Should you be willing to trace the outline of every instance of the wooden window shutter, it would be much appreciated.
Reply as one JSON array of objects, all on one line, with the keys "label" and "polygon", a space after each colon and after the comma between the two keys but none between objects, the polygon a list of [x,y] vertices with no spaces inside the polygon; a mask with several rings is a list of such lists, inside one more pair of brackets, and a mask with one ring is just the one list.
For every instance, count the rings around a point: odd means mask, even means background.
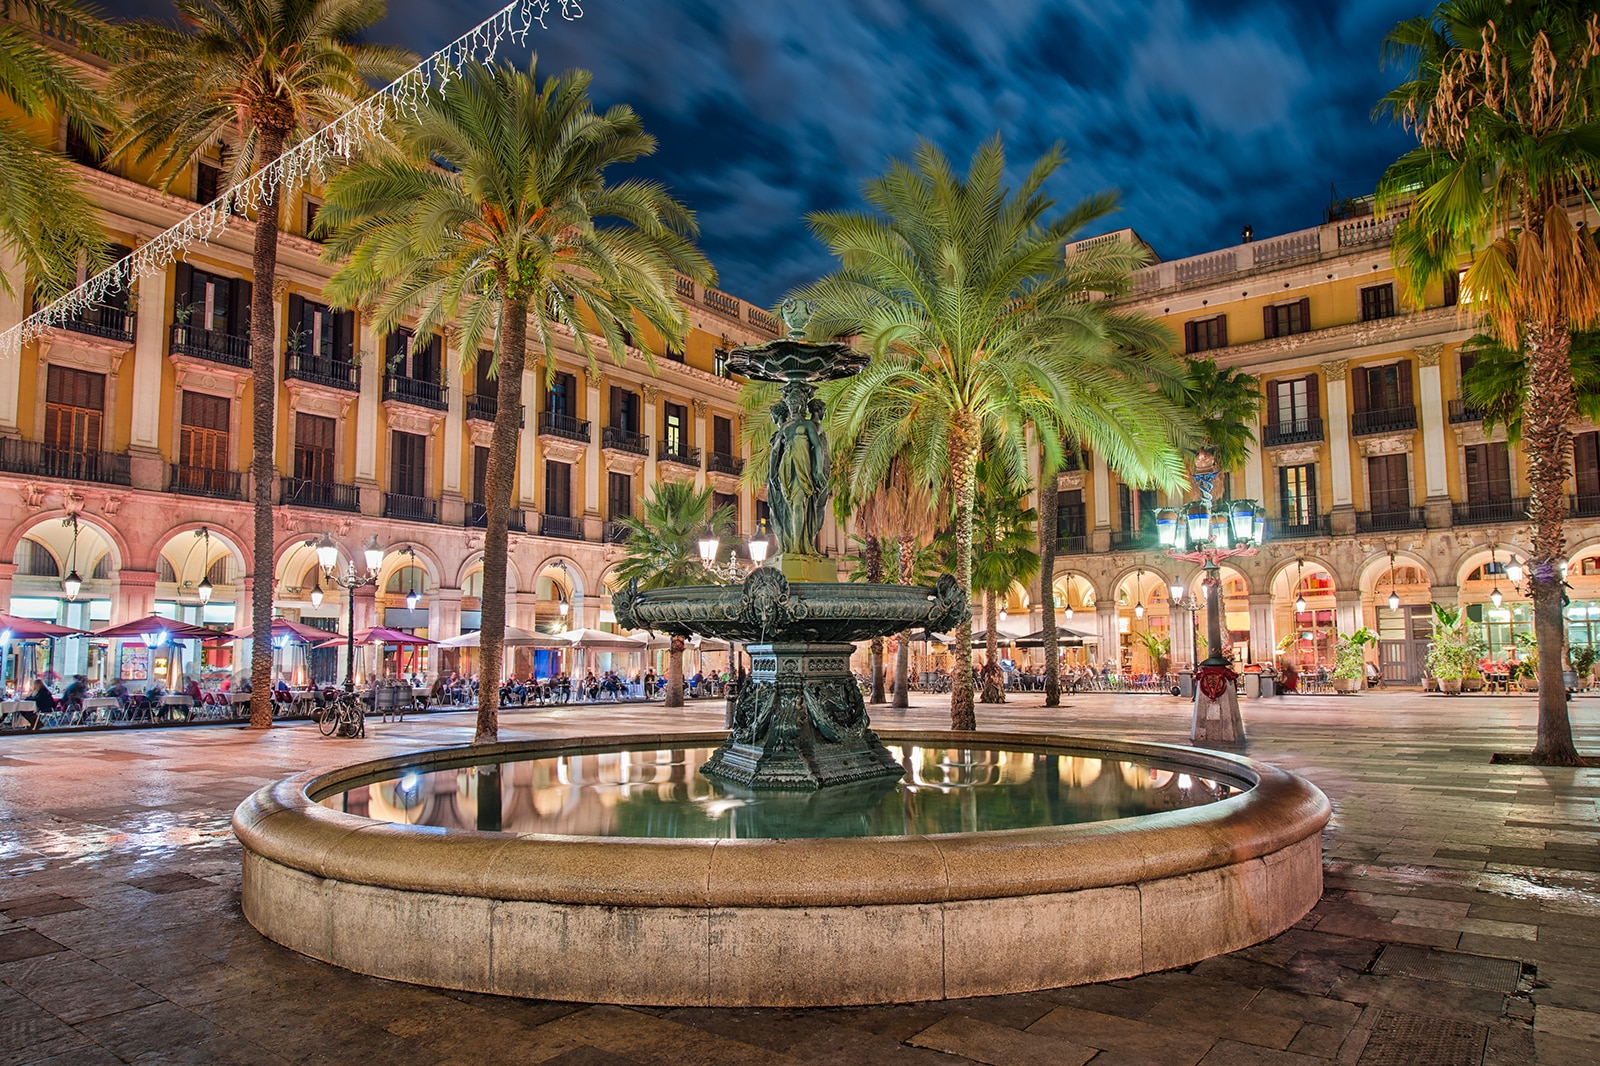
[{"label": "wooden window shutter", "polygon": [[1283,382],[1274,381],[1267,384],[1267,425],[1276,426],[1279,421],[1279,413],[1280,391],[1284,386]]},{"label": "wooden window shutter", "polygon": [[175,267],[174,309],[188,308],[193,302],[193,269],[191,265],[181,261]]},{"label": "wooden window shutter", "polygon": [[1414,397],[1412,373],[1412,364],[1410,360],[1401,360],[1397,365],[1397,370],[1399,406],[1403,408],[1412,406],[1414,402]]},{"label": "wooden window shutter", "polygon": [[1196,322],[1185,322],[1185,350],[1189,353],[1194,353],[1197,349],[1198,345],[1197,340],[1197,329]]},{"label": "wooden window shutter", "polygon": [[1353,409],[1358,412],[1363,412],[1369,410],[1368,399],[1368,368],[1356,368],[1350,375],[1353,397]]},{"label": "wooden window shutter", "polygon": [[1316,464],[1308,464],[1306,468],[1306,512],[1309,517],[1314,520],[1320,511],[1317,490],[1317,472],[1318,468]]},{"label": "wooden window shutter", "polygon": [[1309,297],[1303,297],[1299,302],[1301,321],[1301,331],[1311,331],[1310,304]]},{"label": "wooden window shutter", "polygon": [[1227,326],[1227,315],[1221,314],[1216,316],[1217,332],[1216,330],[1217,341],[1217,347],[1228,347]]},{"label": "wooden window shutter", "polygon": [[1600,434],[1592,431],[1576,435],[1574,442],[1575,469],[1578,495],[1588,497],[1600,495]]},{"label": "wooden window shutter", "polygon": [[232,335],[243,337],[249,336],[253,285],[249,281],[235,280],[230,284],[231,300],[229,318]]},{"label": "wooden window shutter", "polygon": [[335,312],[334,325],[334,349],[333,354],[336,359],[347,362],[352,359],[355,328],[355,316],[353,311]]},{"label": "wooden window shutter", "polygon": [[1270,304],[1263,308],[1263,322],[1264,336],[1267,340],[1276,337],[1276,308]]},{"label": "wooden window shutter", "polygon": [[305,333],[300,339],[301,351],[309,352],[311,348],[310,328],[306,322],[305,301],[303,297],[297,294],[291,294],[288,299],[288,336],[285,346],[287,351],[288,340],[293,338],[296,333]]},{"label": "wooden window shutter", "polygon": [[1319,380],[1316,374],[1310,374],[1305,378],[1308,401],[1308,418],[1320,418]]},{"label": "wooden window shutter", "polygon": [[1490,499],[1503,501],[1511,499],[1510,468],[1508,449],[1504,441],[1487,445],[1486,461],[1489,495]]},{"label": "wooden window shutter", "polygon": [[1466,446],[1464,454],[1467,497],[1469,501],[1482,501],[1488,499],[1486,473],[1484,459],[1485,445]]}]

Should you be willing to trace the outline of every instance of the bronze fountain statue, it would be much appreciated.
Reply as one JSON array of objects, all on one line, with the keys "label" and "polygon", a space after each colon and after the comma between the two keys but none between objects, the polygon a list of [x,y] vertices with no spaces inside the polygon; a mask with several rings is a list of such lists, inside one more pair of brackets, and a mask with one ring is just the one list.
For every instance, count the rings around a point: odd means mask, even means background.
[{"label": "bronze fountain statue", "polygon": [[703,773],[755,789],[811,789],[854,782],[897,779],[904,773],[871,730],[861,691],[849,667],[854,642],[918,628],[944,633],[970,618],[968,598],[951,575],[942,576],[935,587],[838,583],[834,564],[816,550],[829,498],[830,461],[815,382],[856,375],[867,364],[864,356],[842,343],[812,344],[803,340],[810,307],[792,300],[780,310],[789,335],[764,345],[734,349],[727,365],[751,379],[780,382],[782,402],[772,406],[774,426],[767,478],[768,500],[779,552],[772,564],[753,570],[740,585],[708,585],[640,592],[635,582],[613,595],[613,608],[619,625],[684,635],[699,633],[749,644],[751,678],[737,696],[732,735],[700,769]]}]

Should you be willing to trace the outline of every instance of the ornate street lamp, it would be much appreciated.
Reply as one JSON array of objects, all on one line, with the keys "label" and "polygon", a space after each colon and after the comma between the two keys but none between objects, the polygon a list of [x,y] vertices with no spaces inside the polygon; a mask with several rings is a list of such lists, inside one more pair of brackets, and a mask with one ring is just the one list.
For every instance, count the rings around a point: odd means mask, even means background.
[{"label": "ornate street lamp", "polygon": [[[357,588],[376,583],[385,554],[374,533],[363,550],[363,559],[366,568],[364,573],[357,573],[354,562],[349,563],[343,575],[337,571],[338,546],[329,533],[325,533],[321,539],[308,539],[304,543],[315,550],[322,578],[336,587],[347,590],[349,613],[347,626],[346,673],[344,687],[347,692],[354,692],[354,614],[355,592]],[[321,581],[312,597],[314,605],[320,605]]]},{"label": "ornate street lamp", "polygon": [[1391,550],[1388,554],[1389,558],[1389,582],[1391,590],[1387,600],[1387,605],[1391,611],[1397,611],[1401,605],[1395,582],[1395,552]]},{"label": "ornate street lamp", "polygon": [[72,528],[72,542],[69,560],[69,573],[62,581],[63,593],[69,601],[75,601],[81,589],[83,582],[76,568],[76,555],[79,533],[79,525],[77,513],[71,513],[63,521],[63,525]]},{"label": "ornate street lamp", "polygon": [[1303,594],[1303,560],[1297,558],[1296,598],[1294,604],[1296,615],[1303,614],[1307,611],[1307,602]]},{"label": "ornate street lamp", "polygon": [[212,583],[209,578],[209,529],[203,526],[195,532],[195,537],[203,539],[202,565],[204,572],[201,582],[197,586],[196,591],[199,602],[202,606],[208,604],[214,591]]},{"label": "ornate street lamp", "polygon": [[1145,606],[1143,602],[1142,580],[1143,572],[1141,567],[1137,572],[1136,579],[1134,615],[1136,619],[1142,620],[1145,615]]},{"label": "ornate street lamp", "polygon": [[1179,510],[1165,509],[1156,517],[1160,546],[1173,558],[1202,564],[1207,622],[1208,655],[1195,670],[1196,693],[1191,737],[1194,741],[1236,745],[1245,739],[1234,686],[1237,676],[1222,653],[1222,616],[1220,562],[1233,557],[1254,555],[1266,538],[1266,514],[1254,500],[1212,500],[1217,473],[1214,458],[1204,452],[1197,458],[1194,479],[1200,497]]}]

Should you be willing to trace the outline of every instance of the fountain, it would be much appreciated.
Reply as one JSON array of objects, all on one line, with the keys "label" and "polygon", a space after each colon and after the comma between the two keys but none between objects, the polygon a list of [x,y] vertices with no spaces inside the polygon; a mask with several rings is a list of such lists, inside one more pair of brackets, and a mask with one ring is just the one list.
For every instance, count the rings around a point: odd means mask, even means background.
[{"label": "fountain", "polygon": [[987,995],[1114,979],[1180,966],[1256,943],[1291,927],[1320,899],[1327,798],[1303,778],[1232,754],[1055,735],[896,730],[875,734],[848,664],[855,641],[916,628],[945,631],[970,617],[967,596],[947,574],[933,588],[840,584],[815,547],[826,504],[828,459],[815,400],[815,382],[859,372],[862,358],[845,346],[802,341],[804,307],[788,307],[789,338],[735,352],[730,364],[743,375],[781,382],[767,486],[781,554],[738,584],[614,593],[614,613],[625,627],[713,635],[749,644],[753,676],[738,696],[732,733],[595,736],[419,752],[290,777],[249,796],[233,816],[243,855],[242,912],[260,933],[306,955],[377,977],[480,992],[588,1002],[714,1006],[829,1006]]},{"label": "fountain", "polygon": [[731,736],[700,769],[704,774],[757,789],[811,789],[878,779],[898,779],[904,772],[871,730],[863,699],[849,665],[855,642],[920,628],[943,633],[971,618],[967,596],[951,575],[942,575],[935,588],[838,583],[833,564],[815,551],[830,495],[830,461],[814,382],[852,376],[866,365],[862,356],[846,344],[806,344],[802,334],[811,309],[801,301],[787,301],[780,310],[789,336],[760,346],[738,348],[729,354],[729,369],[752,379],[782,383],[781,402],[771,407],[774,424],[767,477],[769,507],[779,552],[772,565],[754,569],[739,586],[700,586],[639,592],[636,581],[613,595],[613,611],[621,626],[688,636],[697,633],[747,643],[751,662],[750,681],[738,693]]}]

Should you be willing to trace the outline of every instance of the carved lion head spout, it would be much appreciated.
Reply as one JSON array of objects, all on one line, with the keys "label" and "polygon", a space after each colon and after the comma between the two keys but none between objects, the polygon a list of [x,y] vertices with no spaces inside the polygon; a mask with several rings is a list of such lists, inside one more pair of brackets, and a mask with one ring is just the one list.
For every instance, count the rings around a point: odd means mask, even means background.
[{"label": "carved lion head spout", "polygon": [[627,630],[645,628],[635,613],[639,595],[639,580],[635,578],[629,581],[625,587],[615,590],[612,595],[612,608],[617,624]]},{"label": "carved lion head spout", "polygon": [[929,607],[927,626],[930,631],[944,632],[963,624],[971,617],[969,597],[952,574],[942,574],[936,582],[933,600]]}]

